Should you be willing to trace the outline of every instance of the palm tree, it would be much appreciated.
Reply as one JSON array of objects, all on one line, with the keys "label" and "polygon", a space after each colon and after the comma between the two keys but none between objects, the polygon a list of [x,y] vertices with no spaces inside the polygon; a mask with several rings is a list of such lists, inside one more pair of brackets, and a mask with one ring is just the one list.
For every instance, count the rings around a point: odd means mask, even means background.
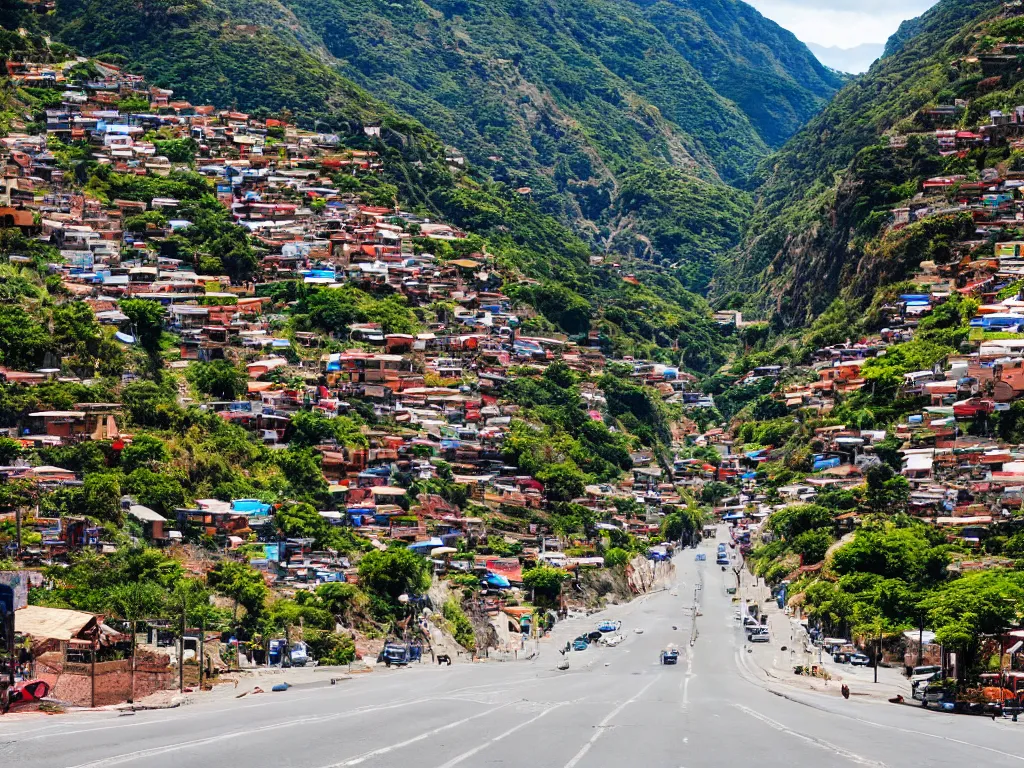
[{"label": "palm tree", "polygon": [[131,643],[130,689],[128,703],[133,703],[134,699],[136,662],[136,626],[140,621],[159,615],[164,604],[165,594],[161,588],[151,582],[130,582],[116,586],[108,596],[108,604],[113,613],[130,625]]}]

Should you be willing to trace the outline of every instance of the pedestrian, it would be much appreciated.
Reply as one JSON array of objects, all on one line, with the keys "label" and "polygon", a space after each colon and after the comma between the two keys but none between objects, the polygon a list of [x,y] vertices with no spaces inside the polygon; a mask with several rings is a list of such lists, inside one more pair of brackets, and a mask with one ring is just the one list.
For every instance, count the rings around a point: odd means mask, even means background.
[{"label": "pedestrian", "polygon": [[844,683],[841,687],[841,693],[843,698],[848,700],[850,695],[850,690],[848,686]]}]

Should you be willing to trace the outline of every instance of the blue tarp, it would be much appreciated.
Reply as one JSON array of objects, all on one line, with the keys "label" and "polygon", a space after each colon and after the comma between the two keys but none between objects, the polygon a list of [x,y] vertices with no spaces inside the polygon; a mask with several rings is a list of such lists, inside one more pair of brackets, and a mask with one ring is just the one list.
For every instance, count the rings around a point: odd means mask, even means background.
[{"label": "blue tarp", "polygon": [[244,514],[258,516],[264,516],[269,514],[272,508],[270,504],[264,503],[256,499],[238,499],[232,501],[232,510]]},{"label": "blue tarp", "polygon": [[444,546],[444,542],[439,538],[434,537],[427,541],[416,542],[406,547],[411,550],[415,550],[424,549],[429,550],[438,547]]},{"label": "blue tarp", "polygon": [[484,580],[488,585],[500,588],[507,588],[511,587],[510,581],[505,577],[496,573],[488,572]]}]

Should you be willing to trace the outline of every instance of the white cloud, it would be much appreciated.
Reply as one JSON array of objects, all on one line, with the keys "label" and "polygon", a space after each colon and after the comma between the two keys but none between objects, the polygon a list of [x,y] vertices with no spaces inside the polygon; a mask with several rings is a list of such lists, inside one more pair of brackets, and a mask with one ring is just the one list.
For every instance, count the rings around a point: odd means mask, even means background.
[{"label": "white cloud", "polygon": [[864,43],[884,43],[904,20],[918,16],[934,4],[937,0],[905,0],[902,4],[888,0],[747,0],[761,13],[791,31],[802,40],[829,46],[848,48]]}]

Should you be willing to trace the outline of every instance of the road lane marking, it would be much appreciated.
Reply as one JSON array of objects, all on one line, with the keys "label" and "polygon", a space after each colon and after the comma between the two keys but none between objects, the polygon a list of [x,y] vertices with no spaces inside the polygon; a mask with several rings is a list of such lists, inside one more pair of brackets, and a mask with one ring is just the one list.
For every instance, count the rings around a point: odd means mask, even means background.
[{"label": "road lane marking", "polygon": [[827,741],[798,732],[779,722],[741,704],[733,704],[734,707],[780,732],[792,736],[858,764],[878,768],[886,768],[885,764],[877,761],[866,758]]},{"label": "road lane marking", "polygon": [[500,709],[510,705],[504,704],[425,732],[401,742],[376,749],[346,760],[323,767],[324,768],[345,768],[359,764],[367,760],[405,747],[431,737],[437,734],[457,727],[479,718],[487,716]]},{"label": "road lane marking", "polygon": [[[98,732],[120,728],[145,727],[200,717],[282,705],[283,699],[262,700],[248,699],[213,708],[204,705],[215,705],[218,701],[200,701],[201,706],[165,710],[174,713],[159,717],[146,717],[147,710],[136,711],[144,716],[132,722],[124,722],[116,717],[106,717],[94,720],[83,719],[77,724],[82,726],[73,730],[65,730],[70,723],[42,727],[27,731],[0,731],[0,736],[10,735],[16,743],[55,737],[64,737],[77,734]],[[297,691],[289,697],[289,706],[293,704],[295,695],[306,700],[323,697],[338,700],[359,696],[386,692],[388,688],[382,688],[369,692],[365,690],[365,686],[346,686],[343,691],[325,685]],[[148,714],[157,714],[155,710]]]},{"label": "road lane marking", "polygon": [[201,746],[269,730],[322,722],[338,719],[344,719],[362,714],[398,708],[415,704],[439,700],[436,698],[422,698],[394,704],[369,707],[334,714],[301,718],[223,733],[204,738],[125,753],[80,764],[71,768],[97,768],[116,765],[147,757],[156,756],[180,749]]},{"label": "road lane marking", "polygon": [[579,751],[563,768],[574,768],[590,750],[594,744],[603,734],[605,729],[609,722],[628,706],[633,703],[658,681],[661,677],[657,677],[646,685],[631,698],[621,703],[608,714],[596,727],[595,732],[587,742]]},{"label": "road lane marking", "polygon": [[439,768],[451,768],[498,742],[510,736],[520,730],[539,720],[563,704],[557,704],[544,710],[539,714],[532,718],[512,728],[489,740],[469,751],[465,752],[440,766]]},{"label": "road lane marking", "polygon": [[832,714],[864,724],[908,734],[916,735],[953,743],[993,753],[1020,762],[1024,762],[1024,756],[1007,752],[980,744],[952,737],[920,730],[898,726],[866,719],[822,707],[814,703],[789,696],[776,690],[768,689],[772,693],[794,703]]}]

